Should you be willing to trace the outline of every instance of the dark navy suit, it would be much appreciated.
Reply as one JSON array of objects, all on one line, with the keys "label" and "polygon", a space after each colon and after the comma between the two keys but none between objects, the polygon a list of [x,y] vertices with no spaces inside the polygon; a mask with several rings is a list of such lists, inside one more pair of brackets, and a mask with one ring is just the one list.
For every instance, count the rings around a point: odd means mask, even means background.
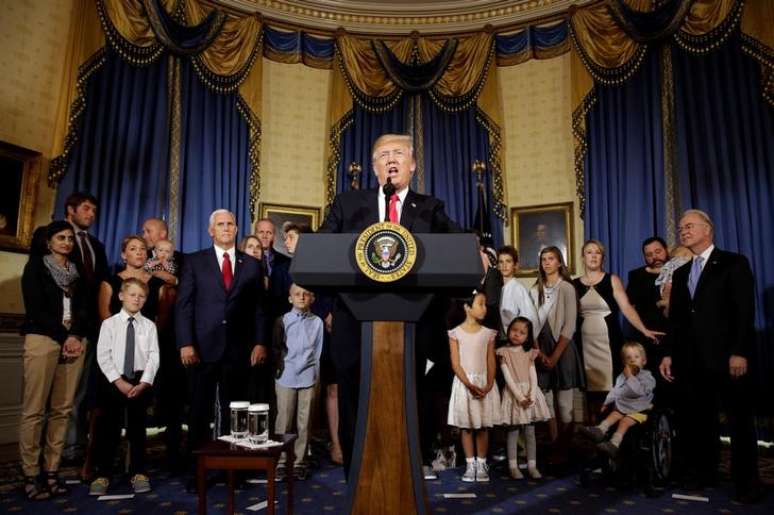
[{"label": "dark navy suit", "polygon": [[[360,346],[360,324],[338,298],[333,311],[331,356],[335,367],[339,396],[339,430],[344,458],[345,473],[348,473],[352,457],[359,394]],[[343,192],[336,197],[324,222],[317,232],[342,233],[358,233],[373,224],[379,222],[378,197],[381,193],[376,189]],[[433,197],[416,193],[408,190],[401,209],[400,224],[413,233],[441,233],[462,232],[458,224],[449,218],[445,212],[443,202]],[[445,331],[445,311],[442,299],[436,299],[416,327],[417,361],[417,391],[422,393],[425,359],[433,355],[440,344],[442,354],[448,354],[448,342]],[[423,418],[423,412],[420,412],[420,427],[431,428]],[[423,449],[423,454],[427,453],[426,444]]]},{"label": "dark navy suit", "polygon": [[[754,278],[747,259],[741,255],[716,248],[710,253],[692,297],[688,285],[692,261],[674,271],[670,300],[669,329],[664,355],[672,357],[672,367],[681,402],[680,408],[682,437],[685,446],[688,471],[709,484],[715,483],[720,454],[720,434],[719,411],[726,412],[731,440],[731,475],[739,495],[758,488],[757,443],[753,414],[754,393],[750,371],[753,357],[754,331]],[[740,378],[731,378],[729,370],[729,358],[733,355],[748,358],[748,373]]]},{"label": "dark navy suit", "polygon": [[187,368],[191,407],[189,426],[189,448],[193,449],[210,439],[209,423],[212,418],[217,384],[221,409],[221,432],[227,432],[228,420],[228,404],[230,400],[247,400],[246,374],[249,368],[250,353],[255,345],[264,343],[265,322],[262,307],[262,273],[259,261],[237,250],[231,288],[227,291],[224,285],[221,271],[214,248],[211,247],[185,256],[179,284],[175,310],[175,326],[178,349],[191,345],[197,350],[200,362]]}]

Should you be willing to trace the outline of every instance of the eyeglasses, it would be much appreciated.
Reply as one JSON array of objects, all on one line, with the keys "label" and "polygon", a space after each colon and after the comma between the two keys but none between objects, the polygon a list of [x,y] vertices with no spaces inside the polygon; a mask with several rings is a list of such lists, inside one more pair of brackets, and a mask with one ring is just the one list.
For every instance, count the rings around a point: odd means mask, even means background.
[{"label": "eyeglasses", "polygon": [[407,152],[403,149],[397,149],[390,151],[383,151],[375,155],[375,159],[379,161],[385,162],[389,161],[391,156],[393,156],[395,160],[402,160],[405,156]]},{"label": "eyeglasses", "polygon": [[691,231],[697,227],[702,226],[708,226],[708,224],[704,223],[690,223],[677,227],[677,232],[680,233],[684,231]]}]

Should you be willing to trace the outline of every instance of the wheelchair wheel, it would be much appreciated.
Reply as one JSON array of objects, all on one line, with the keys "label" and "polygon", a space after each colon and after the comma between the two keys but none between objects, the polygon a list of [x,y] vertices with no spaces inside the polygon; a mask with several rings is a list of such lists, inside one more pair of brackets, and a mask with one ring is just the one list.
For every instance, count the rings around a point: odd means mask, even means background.
[{"label": "wheelchair wheel", "polygon": [[665,412],[661,412],[652,414],[653,421],[649,435],[650,441],[650,451],[653,475],[653,479],[663,484],[667,482],[671,476],[673,452],[673,429],[669,418]]}]

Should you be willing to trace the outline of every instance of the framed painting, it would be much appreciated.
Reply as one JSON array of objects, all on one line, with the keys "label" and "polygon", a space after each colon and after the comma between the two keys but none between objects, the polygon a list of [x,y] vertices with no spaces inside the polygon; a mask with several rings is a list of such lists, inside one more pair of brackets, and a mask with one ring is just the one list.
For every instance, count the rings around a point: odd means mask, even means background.
[{"label": "framed painting", "polygon": [[571,274],[574,274],[574,259],[573,244],[574,240],[573,219],[573,206],[572,202],[557,204],[511,208],[512,243],[519,253],[520,270],[518,275],[524,277],[537,276],[539,254],[544,248],[554,246],[559,249]]},{"label": "framed painting", "polygon": [[286,223],[292,223],[301,227],[306,227],[315,232],[321,223],[321,208],[314,207],[267,203],[259,203],[259,218],[266,218],[272,220],[276,228],[274,243],[274,248],[278,251],[287,254],[283,238],[283,228]]},{"label": "framed painting", "polygon": [[33,229],[33,219],[41,170],[41,157],[39,153],[0,141],[0,175],[4,187],[0,189],[0,250],[19,252],[29,252]]}]

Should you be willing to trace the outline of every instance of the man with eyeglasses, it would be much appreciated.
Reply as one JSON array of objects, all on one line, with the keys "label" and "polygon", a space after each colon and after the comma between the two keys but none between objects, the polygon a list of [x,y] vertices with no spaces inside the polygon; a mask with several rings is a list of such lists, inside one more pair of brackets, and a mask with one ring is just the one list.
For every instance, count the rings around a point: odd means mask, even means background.
[{"label": "man with eyeglasses", "polygon": [[747,364],[754,344],[754,282],[748,260],[742,255],[718,249],[714,244],[714,228],[708,214],[692,208],[683,214],[678,227],[681,244],[693,252],[693,259],[674,272],[670,299],[669,328],[665,346],[665,356],[660,363],[660,372],[667,381],[674,382],[680,394],[680,429],[685,452],[686,486],[692,490],[712,486],[717,482],[720,445],[719,412],[726,412],[731,439],[731,474],[735,487],[736,501],[753,504],[761,499],[761,490],[757,462],[757,442],[753,413],[754,392]]},{"label": "man with eyeglasses", "polygon": [[[372,224],[388,219],[416,233],[438,233],[461,232],[460,227],[446,215],[443,202],[433,197],[411,191],[410,183],[417,166],[411,136],[399,134],[384,134],[375,141],[372,150],[372,162],[379,188],[364,190],[351,190],[337,195],[324,222],[318,232],[339,233],[359,233]],[[337,298],[333,313],[331,356],[335,366],[339,397],[339,430],[344,458],[345,474],[348,474],[352,457],[359,392],[360,346],[360,324]],[[439,300],[431,305],[417,326],[417,393],[421,399],[426,359],[437,362],[436,354],[449,354],[445,331],[443,301]],[[420,420],[423,460],[427,467],[432,460],[431,444],[424,443],[431,435],[431,425],[424,419],[420,408]],[[387,202],[382,187],[390,181],[394,190]]]}]

